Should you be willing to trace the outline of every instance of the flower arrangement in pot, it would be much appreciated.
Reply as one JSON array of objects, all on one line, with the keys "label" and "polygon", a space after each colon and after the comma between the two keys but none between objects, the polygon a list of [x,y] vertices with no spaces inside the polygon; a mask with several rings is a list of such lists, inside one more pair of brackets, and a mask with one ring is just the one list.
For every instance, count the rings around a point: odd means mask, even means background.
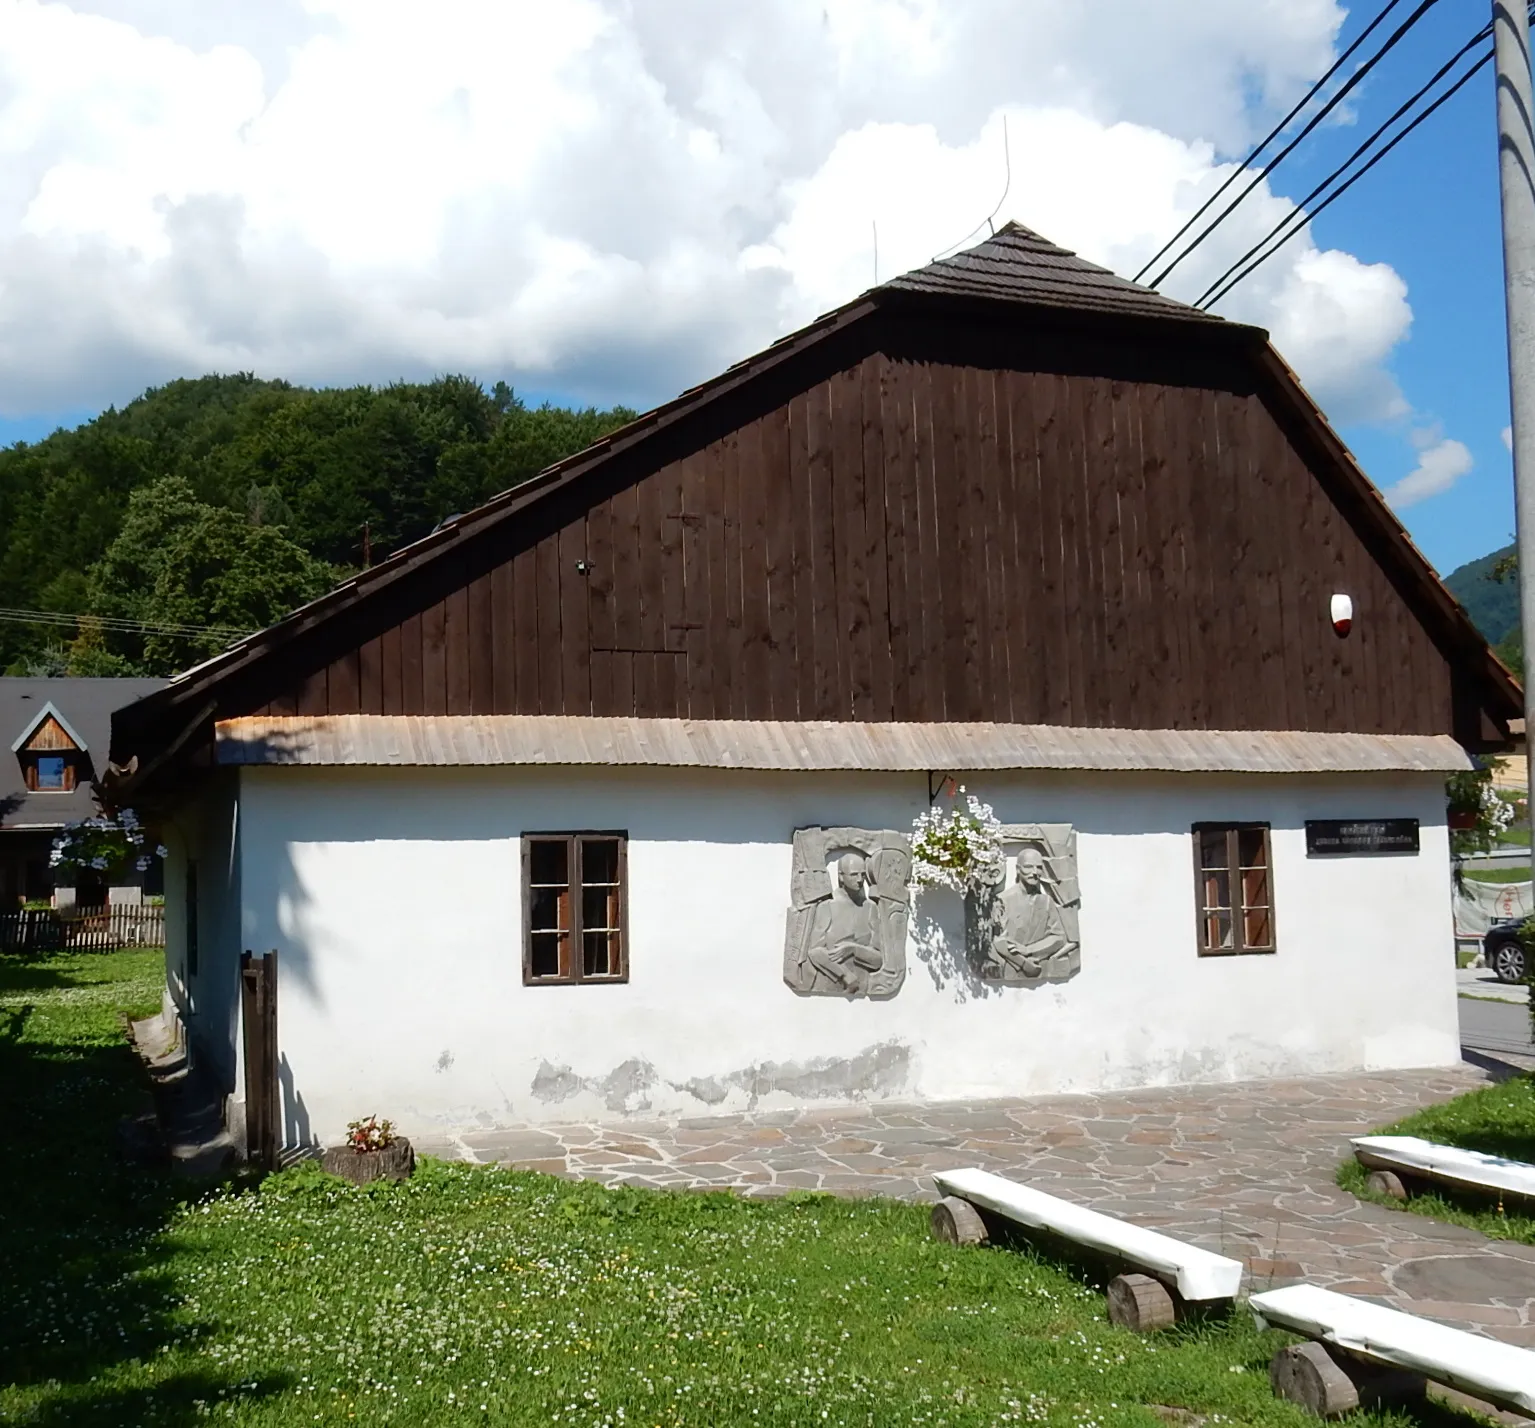
[{"label": "flower arrangement in pot", "polygon": [[391,1121],[371,1115],[349,1123],[345,1144],[327,1149],[323,1154],[322,1166],[327,1171],[360,1185],[379,1179],[403,1180],[413,1174],[415,1163],[414,1152],[408,1139],[397,1134]]},{"label": "flower arrangement in pot", "polygon": [[[990,805],[983,803],[961,785],[955,790],[951,782],[951,803],[947,809],[932,807],[913,820],[911,885],[919,893],[925,889],[945,887],[970,897],[1001,882],[1005,867],[1000,825]],[[961,808],[957,795],[964,795],[965,805]]]},{"label": "flower arrangement in pot", "polygon": [[964,908],[964,941],[967,956],[976,967],[986,960],[986,941],[996,899],[1005,880],[1006,864],[1001,825],[991,806],[948,779],[948,808],[931,807],[913,821],[911,886],[916,897],[941,888],[960,893]]}]

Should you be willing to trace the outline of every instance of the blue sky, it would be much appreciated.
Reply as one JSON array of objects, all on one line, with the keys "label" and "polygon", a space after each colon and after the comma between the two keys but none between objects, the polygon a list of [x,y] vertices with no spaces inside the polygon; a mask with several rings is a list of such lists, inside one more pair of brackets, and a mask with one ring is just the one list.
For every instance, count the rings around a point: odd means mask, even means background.
[{"label": "blue sky", "polygon": [[[1334,0],[1193,0],[1173,6],[1126,7],[1116,0],[764,0],[750,7],[697,8],[693,0],[547,0],[536,33],[507,34],[500,0],[470,0],[421,29],[393,9],[336,0],[323,22],[305,5],[174,7],[147,0],[0,1],[0,119],[24,136],[0,182],[0,442],[37,438],[175,376],[241,369],[311,383],[393,380],[455,370],[512,382],[526,398],[651,406],[852,295],[868,282],[870,218],[878,220],[884,273],[920,263],[994,201],[1005,113],[1011,117],[1014,192],[1005,216],[1123,269],[1158,229],[1173,229],[1211,176],[1210,156],[1239,157],[1255,129],[1254,94],[1294,95],[1329,62]],[[1476,80],[1313,225],[1315,245],[1390,268],[1406,282],[1413,325],[1384,360],[1411,411],[1385,422],[1341,424],[1343,435],[1382,489],[1407,476],[1426,442],[1463,443],[1475,463],[1451,488],[1400,510],[1418,545],[1443,571],[1505,543],[1513,524],[1491,71]],[[1327,410],[1380,413],[1380,358],[1400,302],[1344,263],[1320,278],[1321,306],[1280,337],[1305,243],[1296,243],[1232,315],[1267,324]],[[1320,129],[1275,176],[1275,191],[1298,198],[1485,20],[1487,6],[1441,0],[1351,102],[1351,121]],[[1345,44],[1384,2],[1369,0],[1346,17]],[[329,161],[335,147],[383,166]]]},{"label": "blue sky", "polygon": [[[1400,512],[1413,538],[1443,572],[1505,543],[1513,530],[1512,468],[1501,434],[1509,418],[1493,86],[1490,66],[1313,224],[1318,245],[1343,247],[1365,261],[1387,261],[1407,281],[1414,319],[1409,339],[1397,348],[1389,365],[1418,413],[1442,423],[1445,434],[1469,446],[1476,465],[1449,490]],[[1284,192],[1303,194],[1485,22],[1487,6],[1441,3],[1416,26],[1367,83],[1353,126],[1333,128],[1321,143],[1296,150],[1297,176],[1278,186]],[[1386,486],[1410,469],[1413,456],[1400,428],[1344,427],[1343,435],[1378,485]],[[1345,30],[1345,44],[1374,10],[1358,7]]]}]

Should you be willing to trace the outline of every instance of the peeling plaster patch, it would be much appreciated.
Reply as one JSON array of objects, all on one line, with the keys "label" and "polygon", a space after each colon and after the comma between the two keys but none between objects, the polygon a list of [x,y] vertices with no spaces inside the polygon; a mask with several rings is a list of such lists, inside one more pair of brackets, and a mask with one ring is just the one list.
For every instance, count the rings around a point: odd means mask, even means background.
[{"label": "peeling plaster patch", "polygon": [[531,1090],[536,1099],[546,1102],[558,1103],[569,1099],[579,1093],[583,1088],[584,1083],[569,1066],[554,1066],[546,1061],[542,1061],[532,1083]]},{"label": "peeling plaster patch", "polygon": [[729,1093],[731,1087],[712,1077],[691,1080],[683,1083],[670,1083],[673,1089],[682,1091],[709,1105],[716,1105],[725,1100]]},{"label": "peeling plaster patch", "polygon": [[765,1062],[730,1075],[727,1081],[746,1090],[754,1107],[760,1098],[777,1091],[802,1099],[850,1099],[898,1092],[906,1087],[911,1072],[911,1049],[905,1044],[890,1042],[871,1047],[851,1058],[816,1058],[803,1062]]},{"label": "peeling plaster patch", "polygon": [[435,1066],[439,1073],[448,1071],[454,1063],[454,1057],[450,1049],[445,1049],[436,1060]]},{"label": "peeling plaster patch", "polygon": [[583,1078],[568,1066],[555,1066],[545,1061],[541,1063],[531,1086],[532,1095],[543,1102],[556,1103],[568,1100],[584,1091],[598,1097],[610,1112],[629,1113],[648,1109],[650,1105],[649,1093],[660,1081],[651,1063],[637,1059],[629,1059],[602,1078]]},{"label": "peeling plaster patch", "polygon": [[650,1104],[649,1092],[659,1079],[650,1063],[640,1060],[632,1059],[623,1063],[600,1082],[586,1084],[588,1088],[601,1096],[609,1111],[624,1112],[648,1109]]}]

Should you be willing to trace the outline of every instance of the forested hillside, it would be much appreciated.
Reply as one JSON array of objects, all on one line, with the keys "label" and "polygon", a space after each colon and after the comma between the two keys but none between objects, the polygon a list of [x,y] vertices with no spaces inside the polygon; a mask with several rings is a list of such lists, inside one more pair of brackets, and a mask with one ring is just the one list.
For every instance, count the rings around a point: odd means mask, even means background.
[{"label": "forested hillside", "polygon": [[1515,547],[1511,544],[1463,565],[1445,577],[1445,584],[1465,608],[1482,633],[1509,667],[1522,679],[1524,674]]},{"label": "forested hillside", "polygon": [[[0,668],[10,673],[168,673],[215,652],[234,634],[263,626],[364,564],[366,540],[375,560],[626,422],[634,413],[524,406],[502,382],[489,393],[468,377],[445,377],[429,383],[316,390],[236,374],[173,382],[75,429],[0,450],[0,636]],[[48,624],[14,618],[15,612],[42,610],[76,618]]]}]

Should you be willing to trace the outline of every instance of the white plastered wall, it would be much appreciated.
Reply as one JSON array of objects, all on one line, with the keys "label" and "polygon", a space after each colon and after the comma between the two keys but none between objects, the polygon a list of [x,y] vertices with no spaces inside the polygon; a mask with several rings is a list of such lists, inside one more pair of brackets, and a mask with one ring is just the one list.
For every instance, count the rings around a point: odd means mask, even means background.
[{"label": "white plastered wall", "polygon": [[[793,828],[813,824],[905,829],[926,803],[925,776],[601,769],[288,769],[242,770],[238,845],[243,947],[280,949],[279,1031],[289,1142],[335,1139],[347,1120],[378,1112],[419,1133],[435,1128],[895,1099],[994,1097],[1447,1063],[1459,1059],[1442,776],[985,775],[968,780],[1006,822],[1071,822],[1079,831],[1082,973],[1070,982],[1030,989],[984,987],[956,964],[961,915],[955,895],[935,892],[918,902],[904,988],[886,1003],[794,995],[781,981]],[[523,987],[521,975],[520,834],[561,829],[625,829],[629,835],[630,982],[622,986]],[[1197,957],[1190,824],[1251,818],[1271,823],[1279,951],[1275,956]],[[1304,818],[1418,817],[1423,829],[1419,856],[1307,858]]]}]

